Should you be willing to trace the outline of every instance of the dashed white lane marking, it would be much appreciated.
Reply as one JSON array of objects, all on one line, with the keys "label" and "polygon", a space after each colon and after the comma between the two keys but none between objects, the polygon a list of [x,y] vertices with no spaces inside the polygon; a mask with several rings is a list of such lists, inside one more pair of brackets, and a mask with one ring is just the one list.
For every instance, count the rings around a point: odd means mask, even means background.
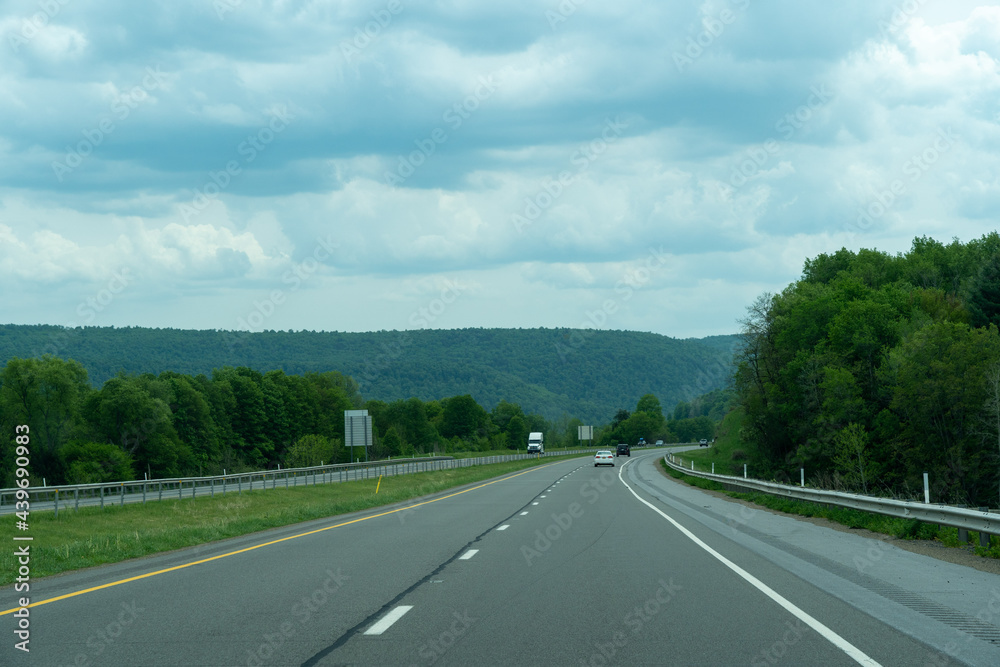
[{"label": "dashed white lane marking", "polygon": [[402,605],[396,607],[380,620],[363,633],[366,635],[380,635],[383,633],[404,615],[414,607],[411,605]]},{"label": "dashed white lane marking", "polygon": [[534,506],[536,506],[540,503],[536,502],[533,502],[532,505]]},{"label": "dashed white lane marking", "polygon": [[548,496],[544,495],[541,495],[540,498],[545,498]]},{"label": "dashed white lane marking", "polygon": [[469,560],[480,550],[476,549],[470,549],[461,556],[460,555],[459,560]]},{"label": "dashed white lane marking", "polygon": [[528,511],[524,511],[520,513],[520,516],[523,516],[528,514]]},{"label": "dashed white lane marking", "polygon": [[508,527],[509,529],[509,524],[506,524],[501,526],[496,529],[498,531],[502,531],[507,529]]}]

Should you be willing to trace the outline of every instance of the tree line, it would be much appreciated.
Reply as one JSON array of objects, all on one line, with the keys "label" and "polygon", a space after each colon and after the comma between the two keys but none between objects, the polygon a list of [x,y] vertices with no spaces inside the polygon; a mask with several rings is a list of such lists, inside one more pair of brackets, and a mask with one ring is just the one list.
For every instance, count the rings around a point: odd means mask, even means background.
[{"label": "tree line", "polygon": [[658,439],[668,443],[686,443],[695,442],[703,438],[712,440],[718,423],[729,410],[733,396],[730,390],[719,389],[697,397],[690,402],[681,401],[676,404],[669,417],[665,416],[659,400],[654,394],[643,394],[632,413],[625,409],[619,409],[609,424],[597,430],[596,443],[598,447],[609,448],[619,443],[635,445],[642,439],[648,444],[654,444]]},{"label": "tree line", "polygon": [[995,232],[964,244],[956,240],[947,245],[925,237],[915,239],[909,252],[893,255],[869,249],[822,254],[806,262],[802,277],[779,294],[764,294],[748,309],[737,353],[734,381],[738,404],[744,412],[741,436],[755,469],[780,478],[798,474],[799,467],[852,490],[910,494],[922,489],[922,473],[929,472],[934,499],[982,506],[997,503],[1000,461],[1000,238]]},{"label": "tree line", "polygon": [[[13,435],[16,425],[27,424],[31,430],[31,470],[36,484],[78,483],[215,474],[282,467],[297,467],[350,461],[351,453],[344,445],[344,410],[367,409],[372,417],[374,444],[369,453],[372,458],[441,452],[500,449],[525,449],[529,431],[548,431],[553,444],[575,445],[575,424],[564,418],[553,425],[539,415],[525,413],[519,405],[502,401],[489,413],[467,394],[427,402],[414,398],[392,401],[364,400],[354,379],[335,371],[290,375],[278,369],[262,373],[247,367],[222,367],[205,376],[170,373],[112,376],[99,389],[90,386],[85,368],[77,361],[46,355],[39,358],[11,358],[0,372],[0,425],[7,443],[0,458],[0,478],[5,486],[13,485]],[[364,451],[356,448],[355,455],[364,459]]]},{"label": "tree line", "polygon": [[[291,375],[277,369],[262,373],[247,367],[222,367],[205,376],[168,372],[110,377],[100,388],[91,387],[85,367],[75,360],[46,355],[36,358],[11,358],[0,371],[0,424],[8,444],[0,457],[2,486],[13,486],[15,427],[24,423],[31,428],[31,469],[35,484],[90,483],[123,480],[217,474],[282,467],[298,467],[351,461],[352,453],[344,444],[344,410],[367,409],[372,418],[374,443],[367,455],[376,459],[458,451],[525,450],[529,432],[543,431],[547,448],[578,447],[578,427],[585,423],[566,414],[554,421],[524,411],[520,405],[502,400],[488,412],[467,393],[438,400],[364,400],[354,379],[335,370]],[[677,405],[667,418],[654,394],[642,395],[633,413],[620,409],[611,423],[597,426],[596,445],[606,447],[618,442],[693,441],[710,435],[731,397],[728,391],[716,391]],[[364,458],[364,450],[356,449],[353,456]]]}]

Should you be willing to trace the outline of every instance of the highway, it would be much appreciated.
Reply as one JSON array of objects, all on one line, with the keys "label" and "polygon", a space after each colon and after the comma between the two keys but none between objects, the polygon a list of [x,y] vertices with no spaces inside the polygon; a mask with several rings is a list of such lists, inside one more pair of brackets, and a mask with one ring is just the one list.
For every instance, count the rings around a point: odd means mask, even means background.
[{"label": "highway", "polygon": [[31,618],[30,655],[14,649],[15,595],[9,586],[2,591],[0,665],[599,665],[622,664],[693,665],[1000,665],[1000,583],[995,576],[908,552],[879,542],[746,507],[681,485],[658,471],[661,452],[634,450],[632,458],[618,457],[614,468],[594,468],[590,457],[557,462],[399,505],[336,517],[33,582]]}]

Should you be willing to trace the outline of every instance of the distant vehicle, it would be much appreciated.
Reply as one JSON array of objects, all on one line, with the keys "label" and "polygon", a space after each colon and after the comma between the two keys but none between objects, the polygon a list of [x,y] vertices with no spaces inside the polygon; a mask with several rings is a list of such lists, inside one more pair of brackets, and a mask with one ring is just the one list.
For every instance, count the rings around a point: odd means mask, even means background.
[{"label": "distant vehicle", "polygon": [[600,465],[609,465],[614,467],[614,463],[612,454],[610,450],[602,450],[595,453],[594,464],[595,468]]},{"label": "distant vehicle", "polygon": [[664,445],[664,441],[662,440],[657,440],[655,444],[657,446],[662,446]]},{"label": "distant vehicle", "polygon": [[527,451],[530,454],[544,454],[543,434],[542,432],[529,432]]},{"label": "distant vehicle", "polygon": [[640,447],[646,446],[646,442],[643,437],[642,439],[641,436],[638,441],[637,446]]},{"label": "distant vehicle", "polygon": [[705,446],[707,447],[709,445],[708,440],[703,438],[699,442],[699,446]]},{"label": "distant vehicle", "polygon": [[625,455],[630,457],[630,446],[627,444],[618,444],[616,451],[615,456]]}]

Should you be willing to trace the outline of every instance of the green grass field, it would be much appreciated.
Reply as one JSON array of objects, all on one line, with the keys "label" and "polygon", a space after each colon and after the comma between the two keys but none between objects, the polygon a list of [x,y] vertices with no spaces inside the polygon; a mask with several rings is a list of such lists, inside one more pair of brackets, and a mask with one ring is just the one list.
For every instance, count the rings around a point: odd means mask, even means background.
[{"label": "green grass field", "polygon": [[[14,515],[5,516],[0,524],[0,540],[12,546],[14,533],[31,536],[31,577],[36,578],[97,565],[111,563],[252,533],[267,529],[396,503],[509,473],[560,461],[565,457],[551,457],[381,478],[381,484],[375,479],[284,489],[278,489],[163,501],[98,508],[81,508],[78,512],[62,511],[57,519],[52,512],[32,512],[29,517],[30,530],[26,533],[14,530]],[[12,547],[0,551],[0,586],[12,583],[18,570]]]}]

